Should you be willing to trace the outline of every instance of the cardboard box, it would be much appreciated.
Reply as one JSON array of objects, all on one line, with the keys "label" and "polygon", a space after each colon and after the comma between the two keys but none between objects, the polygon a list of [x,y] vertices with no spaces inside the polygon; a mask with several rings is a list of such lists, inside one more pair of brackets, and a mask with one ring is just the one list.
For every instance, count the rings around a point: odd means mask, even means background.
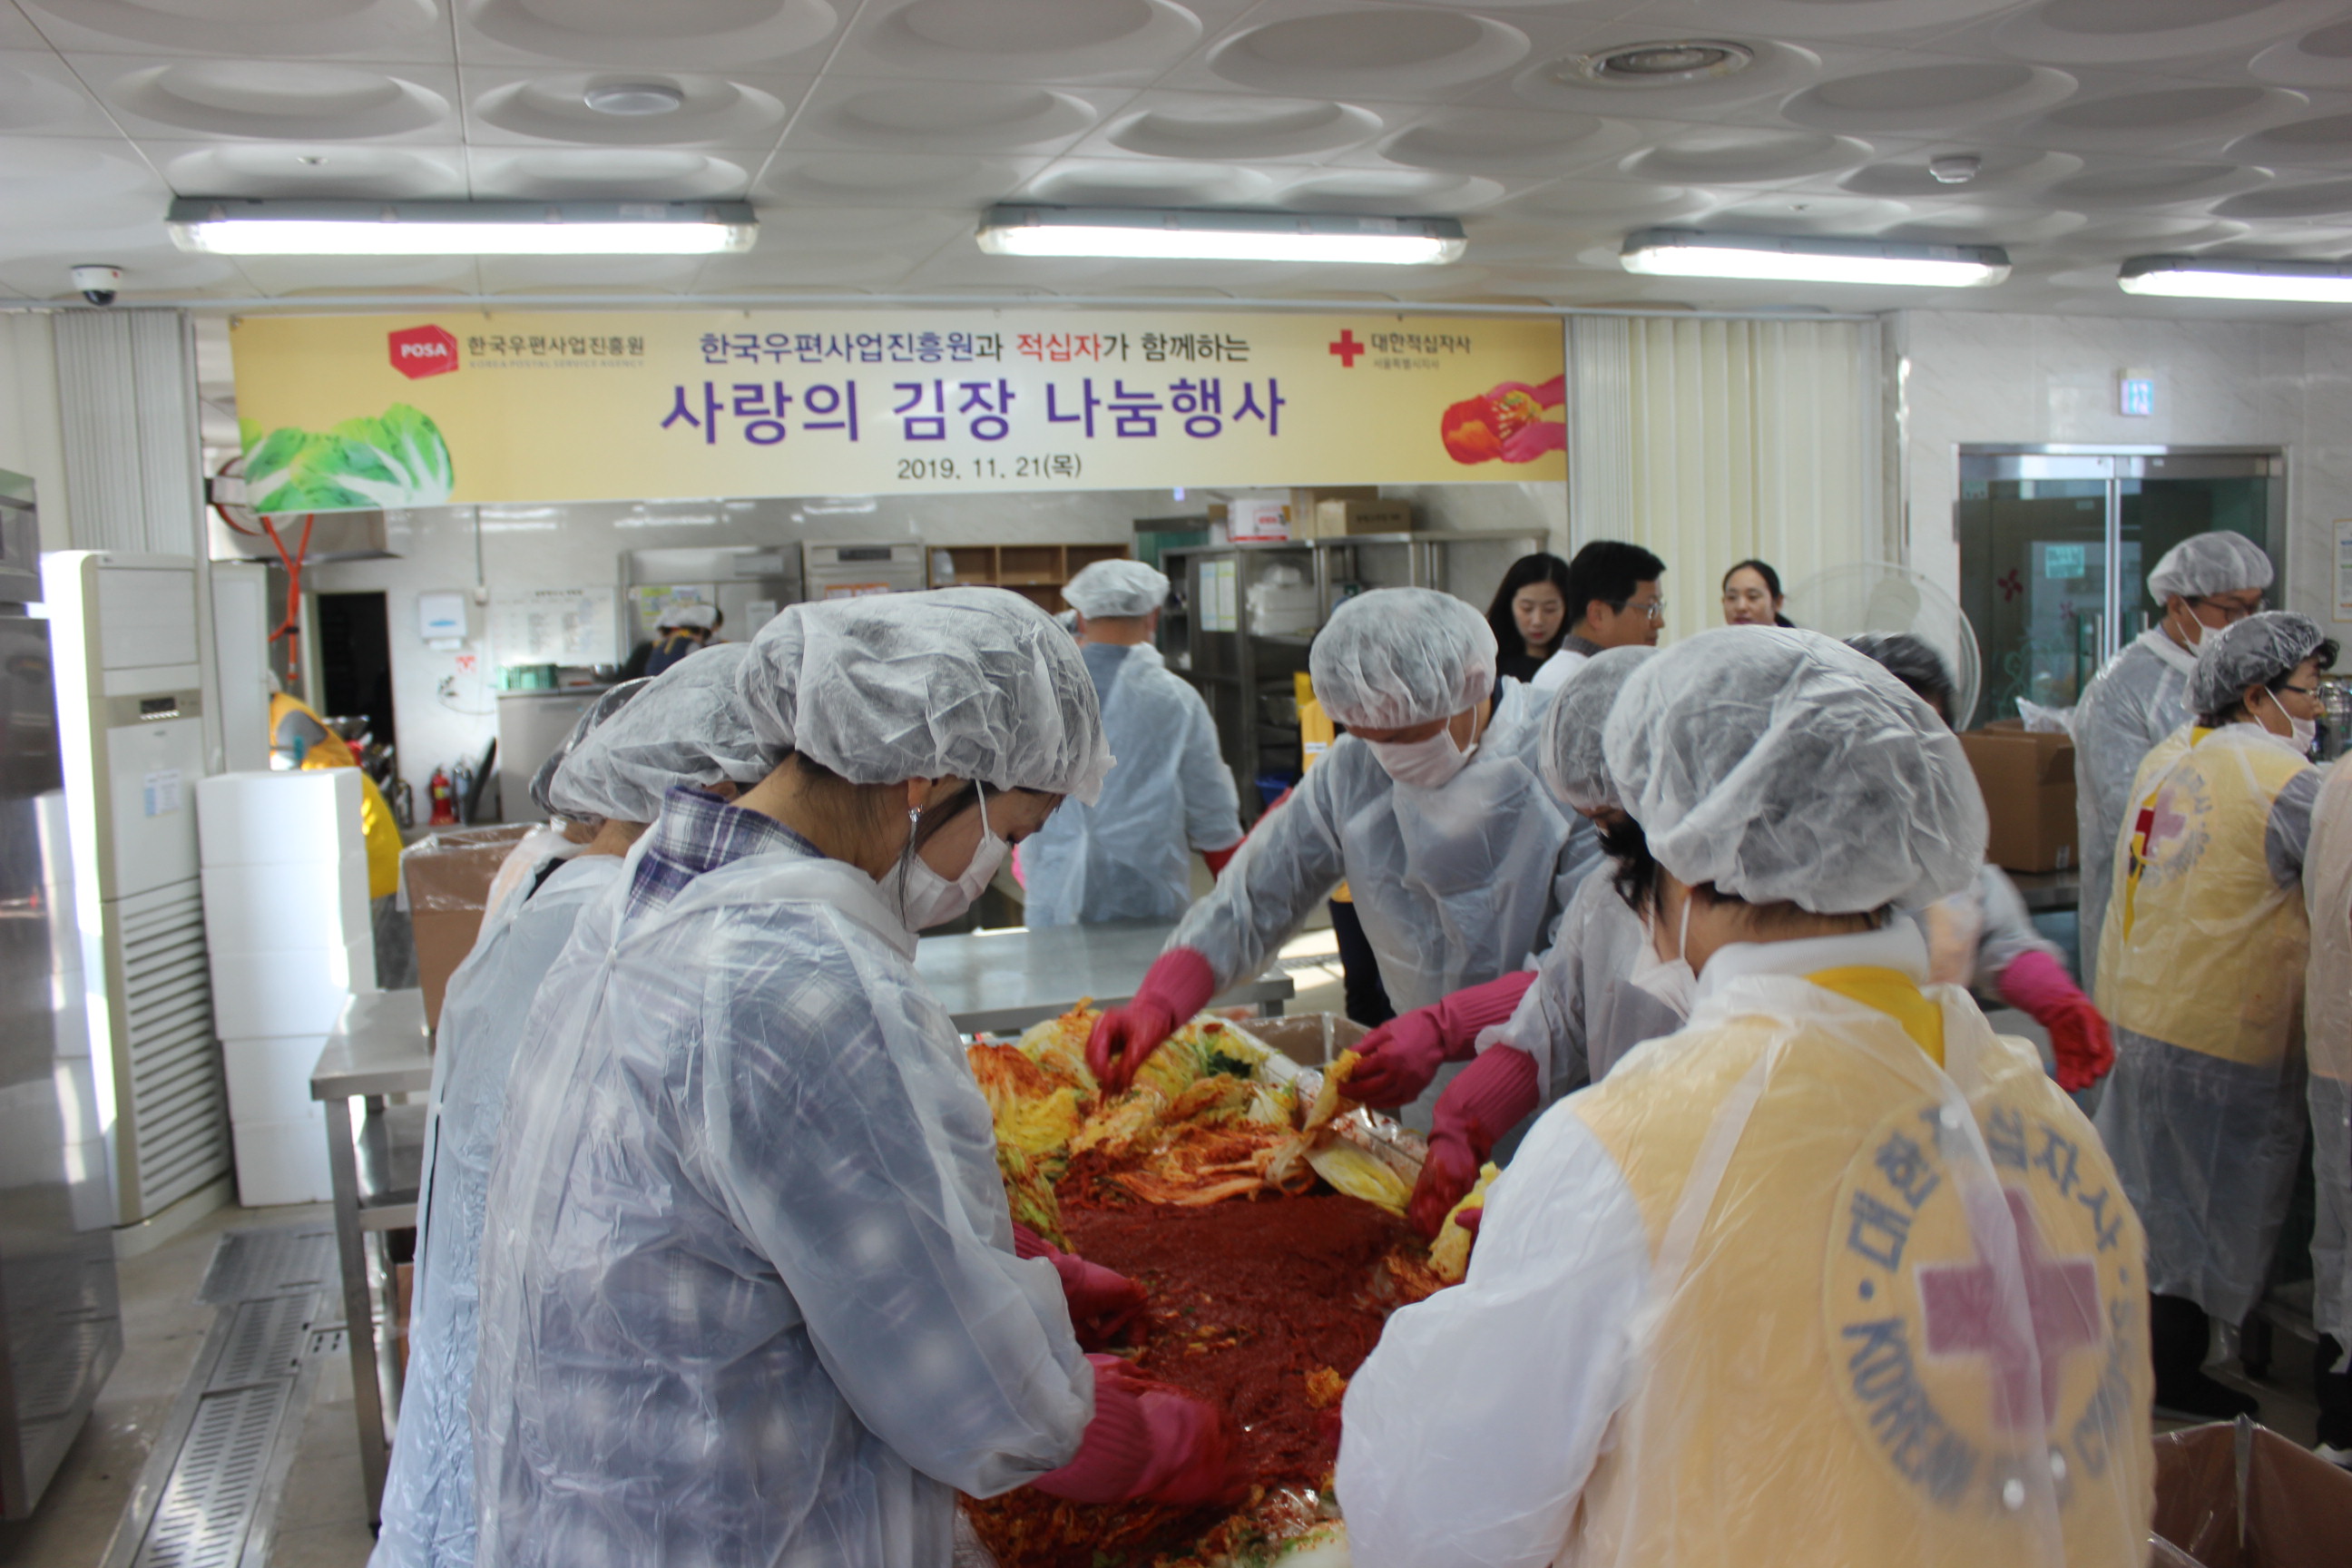
[{"label": "cardboard box", "polygon": [[2059,732],[2027,731],[2017,720],[2001,720],[1958,736],[1984,797],[1990,826],[1987,859],[2008,871],[2032,873],[2062,870],[2078,865],[2074,747],[2071,736]]},{"label": "cardboard box", "polygon": [[1332,500],[1379,500],[1379,488],[1375,485],[1360,486],[1326,486],[1291,489],[1288,493],[1290,514],[1296,524],[1315,518],[1321,503]]},{"label": "cardboard box", "polygon": [[2200,1568],[2321,1568],[2343,1563],[2347,1542],[2352,1541],[2352,1477],[2299,1445],[2246,1419],[2234,1424],[2211,1424],[2156,1435],[2154,1544],[2170,1550],[2151,1555],[2150,1563],[2193,1564]]},{"label": "cardboard box", "polygon": [[478,931],[491,882],[505,857],[533,825],[511,824],[499,826],[444,830],[408,847],[402,854],[402,883],[411,915],[428,1027],[435,1026],[449,976],[470,951]]},{"label": "cardboard box", "polygon": [[1322,500],[1306,523],[1294,527],[1300,537],[1328,538],[1355,534],[1375,534],[1410,531],[1413,524],[1412,504],[1399,500]]}]

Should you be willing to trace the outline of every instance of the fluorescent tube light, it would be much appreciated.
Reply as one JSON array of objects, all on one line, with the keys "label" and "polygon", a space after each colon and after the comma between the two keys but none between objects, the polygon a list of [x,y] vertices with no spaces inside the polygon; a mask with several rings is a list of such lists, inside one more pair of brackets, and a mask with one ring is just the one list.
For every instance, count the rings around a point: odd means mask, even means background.
[{"label": "fluorescent tube light", "polygon": [[1945,245],[1861,239],[1798,237],[1704,233],[1675,229],[1648,229],[1627,237],[1621,261],[1628,271],[1652,275],[1920,287],[1983,287],[2000,283],[2011,270],[2007,253],[1998,247]]},{"label": "fluorescent tube light", "polygon": [[694,255],[749,250],[756,238],[758,222],[749,205],[741,202],[540,202],[239,200],[184,198],[173,202],[166,224],[176,245],[186,250],[234,256]]},{"label": "fluorescent tube light", "polygon": [[1368,217],[1247,212],[1001,205],[987,212],[978,231],[978,244],[987,253],[1008,256],[1424,265],[1449,263],[1463,256],[1466,243],[1459,222],[1445,218]]},{"label": "fluorescent tube light", "polygon": [[2330,262],[2150,256],[2126,259],[2119,271],[2118,284],[2125,292],[2152,296],[2352,304],[2352,266]]}]

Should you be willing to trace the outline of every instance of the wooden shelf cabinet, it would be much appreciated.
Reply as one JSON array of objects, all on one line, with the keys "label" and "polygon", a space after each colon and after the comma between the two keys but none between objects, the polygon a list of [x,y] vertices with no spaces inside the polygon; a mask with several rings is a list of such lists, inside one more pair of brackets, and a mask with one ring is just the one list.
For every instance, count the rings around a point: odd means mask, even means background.
[{"label": "wooden shelf cabinet", "polygon": [[1083,567],[1098,561],[1128,558],[1132,552],[1121,544],[1031,544],[1002,543],[940,546],[931,549],[931,586],[995,585],[1024,595],[1049,613],[1058,615],[1067,607],[1059,589]]}]

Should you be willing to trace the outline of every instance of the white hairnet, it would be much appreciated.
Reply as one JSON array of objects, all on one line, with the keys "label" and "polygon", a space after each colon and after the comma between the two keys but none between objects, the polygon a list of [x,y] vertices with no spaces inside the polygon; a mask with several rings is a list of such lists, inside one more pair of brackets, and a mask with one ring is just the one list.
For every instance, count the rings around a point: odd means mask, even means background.
[{"label": "white hairnet", "polygon": [[718,611],[716,606],[698,603],[677,603],[660,615],[656,629],[710,629],[717,624]]},{"label": "white hairnet", "polygon": [[1460,599],[1428,588],[1378,589],[1344,601],[1313,641],[1308,660],[1316,698],[1332,718],[1353,728],[1399,729],[1447,718],[1479,704],[1495,688],[1497,649],[1495,635],[1483,616]]},{"label": "white hairnet", "polygon": [[2328,639],[2315,619],[2297,612],[2273,611],[2253,615],[2220,630],[2205,633],[2189,685],[2189,706],[2200,716],[2217,716],[2231,710],[2248,686],[2266,686],[2313,656]]},{"label": "white hairnet", "polygon": [[583,712],[566,739],[537,769],[528,786],[532,804],[543,814],[552,816],[565,815],[554,805],[551,792],[556,773],[586,736],[612,717],[651,681],[642,677],[613,686]]},{"label": "white hairnet", "polygon": [[2158,561],[2146,581],[2150,597],[2160,605],[2171,595],[2192,597],[2252,589],[2267,590],[2273,581],[2274,568],[2267,553],[2251,540],[2232,531],[2215,531],[2190,536],[2170,549]]},{"label": "white hairnet", "polygon": [[1605,721],[1632,672],[1658,651],[1653,647],[1638,645],[1609,648],[1587,659],[1568,679],[1548,710],[1541,750],[1542,772],[1547,785],[1574,810],[1590,811],[1623,805],[1606,770],[1603,751]]},{"label": "white hairnet", "polygon": [[1686,885],[1707,884],[1752,902],[1791,901],[1814,913],[1862,913],[1892,903],[1916,909],[1969,885],[1982,861],[1988,826],[1980,795],[1957,739],[1929,707],[1876,663],[1832,638],[1802,630],[1731,626],[1700,633],[1644,663],[1629,677],[1605,725],[1606,766],[1658,863]]},{"label": "white hairnet", "polygon": [[1070,579],[1063,590],[1064,599],[1080,614],[1088,617],[1139,617],[1162,607],[1171,587],[1168,577],[1143,563],[1123,559],[1093,562]]},{"label": "white hairnet", "polygon": [[773,760],[794,750],[853,783],[869,784],[947,776],[976,780],[993,789],[1025,788],[1094,802],[1110,763],[1097,697],[1077,646],[1042,609],[1017,595],[993,587],[956,587],[791,605],[754,637],[738,685],[758,734]]},{"label": "white hairnet", "polygon": [[591,731],[559,768],[548,790],[551,809],[563,816],[644,823],[657,816],[665,791],[678,784],[705,785],[725,780],[746,785],[764,777],[775,763],[758,740],[737,690],[736,675],[750,655],[748,644],[722,644],[705,649],[647,681],[622,714]]}]

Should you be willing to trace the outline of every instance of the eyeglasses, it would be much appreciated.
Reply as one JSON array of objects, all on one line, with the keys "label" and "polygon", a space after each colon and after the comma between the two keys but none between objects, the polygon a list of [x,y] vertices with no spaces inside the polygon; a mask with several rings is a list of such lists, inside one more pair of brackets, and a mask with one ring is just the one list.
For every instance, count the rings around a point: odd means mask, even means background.
[{"label": "eyeglasses", "polygon": [[1637,611],[1645,615],[1649,620],[1654,623],[1663,623],[1664,609],[1662,600],[1638,603],[1630,600],[1615,602],[1611,608],[1620,613],[1629,610]]},{"label": "eyeglasses", "polygon": [[2259,597],[2251,607],[2241,603],[2203,596],[2188,596],[2185,602],[2192,607],[2210,606],[2219,610],[2224,616],[2225,626],[2247,618],[2253,615],[2265,612],[2271,607],[2266,597]]},{"label": "eyeglasses", "polygon": [[2315,685],[2307,687],[2287,684],[2275,689],[2299,694],[2308,699],[2315,699],[2319,688]]}]

